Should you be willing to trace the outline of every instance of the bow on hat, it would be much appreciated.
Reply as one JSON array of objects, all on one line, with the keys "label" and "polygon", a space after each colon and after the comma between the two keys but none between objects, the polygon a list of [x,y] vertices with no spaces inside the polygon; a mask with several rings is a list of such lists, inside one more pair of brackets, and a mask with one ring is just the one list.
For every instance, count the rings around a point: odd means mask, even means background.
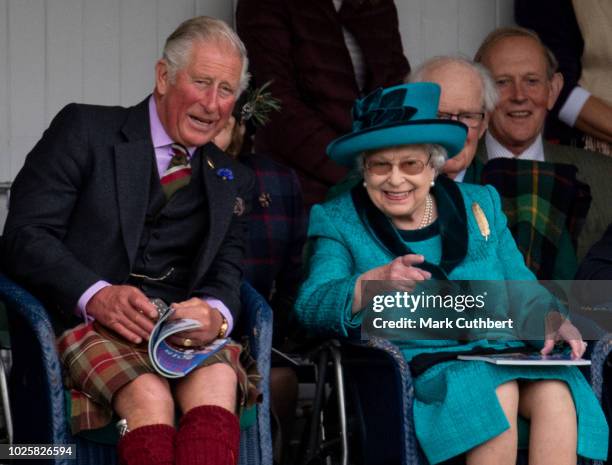
[{"label": "bow on hat", "polygon": [[328,145],[327,152],[336,163],[346,166],[353,166],[355,159],[360,153],[400,145],[439,144],[447,150],[449,156],[453,156],[461,151],[466,139],[467,127],[458,121],[438,120],[437,115],[440,93],[440,86],[436,83],[420,82],[400,85],[376,90],[369,95],[356,101],[353,107],[353,123],[352,132],[336,139]]},{"label": "bow on hat", "polygon": [[379,88],[367,96],[356,101],[352,109],[353,121],[352,130],[357,131],[387,124],[410,120],[417,111],[415,107],[404,105],[405,98],[407,90],[402,88],[387,92],[383,97],[383,89]]}]

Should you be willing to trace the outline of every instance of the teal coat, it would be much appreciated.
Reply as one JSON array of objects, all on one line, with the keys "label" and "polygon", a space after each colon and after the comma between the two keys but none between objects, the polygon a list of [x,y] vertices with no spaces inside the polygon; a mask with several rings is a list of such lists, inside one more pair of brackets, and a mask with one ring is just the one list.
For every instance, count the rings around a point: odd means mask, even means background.
[{"label": "teal coat", "polygon": [[[421,253],[427,261],[419,266],[431,272],[434,278],[457,280],[535,280],[534,276],[526,266],[507,227],[499,196],[493,187],[455,183],[439,177],[433,192],[438,206],[440,235],[422,242],[405,243],[387,218],[370,203],[364,188],[360,186],[312,209],[309,230],[311,254],[308,264],[308,275],[299,292],[295,308],[298,320],[312,333],[339,336],[344,336],[361,325],[362,315],[351,313],[353,291],[357,277],[370,269],[387,264],[396,257],[408,253]],[[565,380],[572,390],[578,416],[579,438],[577,453],[590,458],[601,459],[607,455],[607,426],[605,418],[590,388],[578,370],[559,367],[529,369],[521,367],[504,368],[482,362],[466,362],[452,361],[436,365],[415,379],[415,428],[420,443],[430,463],[438,463],[463,452],[499,434],[509,427],[495,394],[495,387],[510,380],[519,378],[530,379],[552,378]],[[418,353],[455,350],[490,344],[485,341],[475,341],[467,345],[452,341],[407,341],[399,345],[408,361]],[[539,294],[519,293],[502,297],[528,314],[548,308],[552,299],[546,292]],[[472,212],[473,203],[478,203],[487,218],[490,234],[485,239]]]},{"label": "teal coat", "polygon": [[[387,264],[399,255],[411,252],[407,249],[400,253],[388,244],[384,244],[357,209],[353,200],[356,190],[363,189],[359,186],[351,192],[346,192],[326,203],[312,207],[308,234],[312,251],[308,264],[308,276],[300,291],[296,305],[297,317],[308,330],[318,333],[347,336],[347,329],[359,326],[361,320],[359,316],[351,317],[352,296],[355,283],[359,275],[374,268]],[[456,280],[535,280],[534,275],[526,266],[510,232],[506,226],[506,218],[502,211],[499,195],[493,187],[461,184],[440,177],[434,190],[440,215],[451,218],[448,225],[443,226],[442,240],[433,245],[429,240],[425,250],[413,243],[413,252],[423,254],[427,262],[434,265],[444,255],[442,265],[435,268],[442,278]],[[487,239],[482,235],[472,212],[472,203],[478,203],[488,220],[490,234]],[[397,240],[401,242],[399,234],[391,228]],[[452,187],[448,189],[441,188],[441,184]]]}]

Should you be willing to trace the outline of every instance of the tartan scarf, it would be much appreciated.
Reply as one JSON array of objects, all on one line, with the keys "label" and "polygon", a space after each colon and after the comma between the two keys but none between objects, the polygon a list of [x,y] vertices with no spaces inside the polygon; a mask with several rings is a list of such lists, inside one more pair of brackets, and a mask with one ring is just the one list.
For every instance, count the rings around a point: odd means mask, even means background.
[{"label": "tartan scarf", "polygon": [[480,175],[480,184],[491,184],[497,189],[502,199],[503,209],[508,219],[508,226],[528,266],[539,279],[573,279],[577,267],[576,250],[577,238],[584,224],[591,201],[590,187],[576,179],[577,169],[574,165],[507,158],[492,159],[483,166],[481,162],[471,172],[475,179]]}]

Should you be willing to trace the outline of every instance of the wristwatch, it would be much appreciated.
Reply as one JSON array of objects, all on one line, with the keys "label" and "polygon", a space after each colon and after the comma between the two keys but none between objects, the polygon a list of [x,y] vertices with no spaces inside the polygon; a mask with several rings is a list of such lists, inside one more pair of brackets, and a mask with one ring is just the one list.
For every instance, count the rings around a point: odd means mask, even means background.
[{"label": "wristwatch", "polygon": [[228,330],[228,323],[225,317],[223,315],[222,317],[222,323],[219,329],[219,331],[217,337],[218,338],[220,339],[225,337]]}]

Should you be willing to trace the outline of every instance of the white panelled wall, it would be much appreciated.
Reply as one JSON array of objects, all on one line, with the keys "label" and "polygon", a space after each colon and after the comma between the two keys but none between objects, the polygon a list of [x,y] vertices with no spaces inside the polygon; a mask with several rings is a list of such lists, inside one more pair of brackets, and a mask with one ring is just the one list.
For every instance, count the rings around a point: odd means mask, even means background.
[{"label": "white panelled wall", "polygon": [[[28,153],[56,113],[67,103],[78,102],[113,105],[133,105],[152,90],[154,63],[159,56],[165,37],[183,20],[195,15],[205,14],[231,21],[233,12],[232,0],[0,0],[0,228],[4,223],[6,212],[6,196],[4,190],[17,173]],[[494,27],[513,23],[513,0],[396,0],[404,48],[411,65],[415,66],[430,56],[457,52],[472,56],[483,37]]]},{"label": "white panelled wall", "polygon": [[513,24],[513,0],[395,0],[398,11],[403,45],[405,53],[412,67],[435,55],[459,53],[472,57],[483,39],[494,28]]}]

